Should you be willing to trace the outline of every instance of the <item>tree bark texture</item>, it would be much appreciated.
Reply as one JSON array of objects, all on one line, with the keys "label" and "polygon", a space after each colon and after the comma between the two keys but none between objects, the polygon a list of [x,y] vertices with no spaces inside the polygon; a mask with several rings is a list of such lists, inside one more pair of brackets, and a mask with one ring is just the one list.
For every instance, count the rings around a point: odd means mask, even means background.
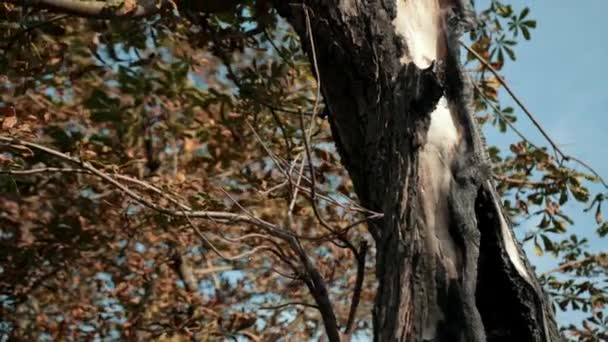
[{"label": "tree bark texture", "polygon": [[553,312],[508,223],[491,178],[491,169],[469,105],[469,84],[459,62],[459,35],[474,24],[474,13],[468,0],[317,0],[289,1],[275,0],[275,7],[296,29],[312,62],[316,61],[321,86],[335,141],[361,202],[370,209],[384,213],[384,217],[368,225],[376,244],[378,289],[373,315],[375,341],[561,341],[553,316]]}]

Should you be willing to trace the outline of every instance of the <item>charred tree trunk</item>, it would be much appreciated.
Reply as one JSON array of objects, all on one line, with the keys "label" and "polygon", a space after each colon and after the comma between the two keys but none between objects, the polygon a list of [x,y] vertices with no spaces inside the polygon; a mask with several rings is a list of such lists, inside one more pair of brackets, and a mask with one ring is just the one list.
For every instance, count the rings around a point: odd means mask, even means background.
[{"label": "charred tree trunk", "polygon": [[[311,0],[291,2],[276,0],[275,5],[297,30],[311,59],[315,50],[320,80],[336,144],[362,203],[371,209],[384,213],[383,219],[370,223],[369,228],[376,242],[378,290],[373,315],[375,341],[560,341],[551,309],[508,224],[491,178],[491,170],[469,106],[469,85],[459,62],[458,37],[475,22],[469,0]],[[314,47],[310,42],[309,31],[314,39]]]}]

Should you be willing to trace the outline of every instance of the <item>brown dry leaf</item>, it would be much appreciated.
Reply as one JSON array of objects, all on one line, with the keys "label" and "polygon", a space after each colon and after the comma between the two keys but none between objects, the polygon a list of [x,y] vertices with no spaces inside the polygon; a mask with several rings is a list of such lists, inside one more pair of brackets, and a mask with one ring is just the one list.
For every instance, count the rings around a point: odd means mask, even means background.
[{"label": "brown dry leaf", "polygon": [[88,150],[86,150],[81,152],[81,158],[85,160],[91,160],[96,158],[97,156],[97,155],[94,151]]},{"label": "brown dry leaf", "polygon": [[175,180],[179,183],[183,183],[186,179],[186,175],[182,172],[177,172],[175,176]]},{"label": "brown dry leaf", "polygon": [[13,127],[14,127],[17,122],[17,118],[14,114],[13,116],[8,116],[4,118],[2,124],[2,128],[3,130],[7,130]]},{"label": "brown dry leaf", "polygon": [[185,138],[184,141],[184,151],[189,153],[195,150],[196,148],[199,144],[197,139],[187,138]]},{"label": "brown dry leaf", "polygon": [[501,83],[499,79],[495,77],[490,77],[484,81],[484,87],[493,88],[491,89],[497,90],[501,87]]}]

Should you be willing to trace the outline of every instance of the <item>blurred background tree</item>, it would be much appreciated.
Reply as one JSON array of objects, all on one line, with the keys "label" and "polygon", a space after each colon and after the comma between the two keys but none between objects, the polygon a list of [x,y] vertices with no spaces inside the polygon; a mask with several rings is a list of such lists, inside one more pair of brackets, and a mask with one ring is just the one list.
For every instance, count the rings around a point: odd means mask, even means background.
[{"label": "blurred background tree", "polygon": [[[367,219],[380,216],[356,203],[351,181],[341,165],[308,59],[301,49],[299,37],[266,1],[180,2],[165,8],[140,8],[131,0],[92,15],[105,20],[77,17],[75,11],[59,14],[48,6],[23,8],[9,0],[0,5],[0,340],[187,340],[249,339],[254,341],[319,339],[325,332],[313,289],[326,292],[333,305],[337,321],[346,332],[364,341],[371,336],[371,316],[375,287],[374,244],[363,224]],[[598,239],[608,234],[608,224],[601,215],[606,192],[590,193],[589,184],[603,182],[595,172],[547,141],[547,147],[538,147],[523,136],[505,151],[488,144],[497,183],[512,222],[537,221],[537,229],[526,231],[522,243],[531,245],[537,254],[549,253],[560,260],[560,266],[540,276],[558,310],[574,310],[586,313],[581,322],[560,322],[567,337],[578,342],[608,340],[606,312],[608,255],[589,252],[563,205],[575,201],[597,221]],[[505,87],[494,72],[515,59],[517,42],[532,38],[536,24],[527,8],[514,8],[505,1],[493,1],[479,12],[480,28],[471,34],[465,58],[475,84],[475,106],[479,123],[503,132],[513,130],[526,113],[519,108],[501,107],[498,95]]]}]

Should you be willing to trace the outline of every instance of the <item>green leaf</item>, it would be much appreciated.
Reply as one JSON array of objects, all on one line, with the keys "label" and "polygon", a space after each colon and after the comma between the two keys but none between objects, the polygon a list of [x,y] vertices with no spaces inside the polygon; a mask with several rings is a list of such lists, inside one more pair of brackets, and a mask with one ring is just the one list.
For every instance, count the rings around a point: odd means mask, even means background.
[{"label": "green leaf", "polygon": [[529,28],[536,28],[537,23],[536,22],[535,20],[529,20],[521,22],[521,25],[525,26]]},{"label": "green leaf", "polygon": [[538,225],[539,228],[543,229],[549,227],[550,221],[545,214],[543,217],[541,221]]},{"label": "green leaf", "polygon": [[522,11],[519,16],[519,20],[521,21],[522,20],[528,15],[530,11],[528,7],[525,7]]},{"label": "green leaf", "polygon": [[541,238],[542,238],[545,250],[550,251],[554,251],[555,249],[553,242],[544,234],[540,234]]},{"label": "green leaf", "polygon": [[605,237],[607,234],[608,236],[608,221],[606,221],[597,229],[597,234],[601,237]]},{"label": "green leaf", "polygon": [[508,47],[505,46],[504,49],[511,60],[514,61],[516,60],[516,56],[513,50]]},{"label": "green leaf", "polygon": [[520,27],[523,35],[526,40],[530,40],[531,36],[529,30],[526,26],[522,26]]},{"label": "green leaf", "polygon": [[559,202],[560,206],[566,203],[568,199],[568,193],[566,189],[565,188],[561,190],[560,199],[559,197]]}]

